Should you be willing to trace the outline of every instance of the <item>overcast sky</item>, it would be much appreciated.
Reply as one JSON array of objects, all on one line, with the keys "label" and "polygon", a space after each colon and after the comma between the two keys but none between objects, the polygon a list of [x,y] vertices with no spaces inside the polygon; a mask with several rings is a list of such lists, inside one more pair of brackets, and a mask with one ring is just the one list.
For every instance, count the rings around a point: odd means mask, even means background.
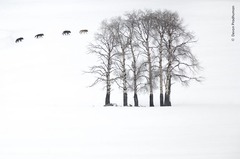
[{"label": "overcast sky", "polygon": [[[96,105],[103,104],[103,98],[106,92],[99,89],[102,87],[90,88],[85,87],[91,83],[89,77],[81,73],[89,65],[94,64],[94,60],[86,54],[86,45],[93,40],[93,35],[97,30],[102,20],[112,17],[122,15],[127,11],[138,9],[168,9],[173,11],[177,11],[184,20],[184,23],[190,31],[194,31],[198,41],[192,48],[193,52],[199,59],[204,69],[201,73],[206,79],[202,84],[194,83],[188,88],[183,88],[179,85],[173,86],[172,103],[181,104],[206,103],[222,104],[226,103],[239,104],[240,100],[238,96],[240,92],[240,68],[239,64],[240,54],[240,30],[239,25],[240,17],[239,13],[240,1],[234,0],[202,0],[204,1],[178,0],[113,0],[89,0],[85,1],[81,0],[0,0],[0,17],[1,21],[0,30],[0,101],[1,105],[35,103],[61,104],[69,102],[74,105],[84,104],[89,105]],[[235,34],[234,41],[231,40],[232,28],[232,6],[235,6]],[[68,37],[61,36],[61,32],[66,29],[72,30],[72,34]],[[45,38],[38,40],[34,39],[34,35],[39,33],[45,33]],[[112,101],[121,104],[121,96],[114,95]],[[81,35],[77,32],[81,29],[89,29],[88,35]],[[17,37],[25,37],[24,42],[17,44],[14,42]],[[88,100],[94,98],[92,91],[100,97],[95,100],[91,101]],[[147,105],[148,99],[146,94],[146,98],[140,100],[142,103]],[[155,100],[158,104],[158,91],[155,91]],[[191,101],[186,97],[191,97]],[[129,94],[129,98],[133,97]]]}]

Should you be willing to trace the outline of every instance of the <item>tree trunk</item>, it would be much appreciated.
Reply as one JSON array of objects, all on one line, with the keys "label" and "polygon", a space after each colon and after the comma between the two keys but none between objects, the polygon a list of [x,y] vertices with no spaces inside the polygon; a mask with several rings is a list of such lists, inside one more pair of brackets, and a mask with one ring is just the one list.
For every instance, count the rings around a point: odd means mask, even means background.
[{"label": "tree trunk", "polygon": [[[133,71],[133,81],[134,97],[134,106],[138,107],[139,105],[138,101],[137,88],[138,88],[137,83],[138,76],[137,73],[137,65],[135,53],[133,47],[132,39],[130,39],[130,45],[133,62],[132,60],[132,66],[131,64]],[[132,38],[132,34],[130,37]]]},{"label": "tree trunk", "polygon": [[[149,73],[148,77],[149,75],[148,79],[149,77],[149,82],[150,96],[150,103],[149,103],[151,108],[152,107],[154,106],[153,95],[153,79],[152,68],[151,53],[150,55],[149,45],[147,51],[148,49],[148,75]],[[147,44],[148,46],[148,43]]]},{"label": "tree trunk", "polygon": [[165,101],[164,106],[171,106],[170,95],[166,93],[165,94]]},{"label": "tree trunk", "polygon": [[106,93],[105,102],[105,106],[111,105],[110,104],[110,92],[108,92]]},{"label": "tree trunk", "polygon": [[150,107],[154,107],[153,94],[150,94]]},{"label": "tree trunk", "polygon": [[111,87],[110,78],[110,74],[108,74],[107,79],[107,83],[106,81],[107,86],[106,93],[105,102],[105,106],[109,106],[111,104],[110,99]]},{"label": "tree trunk", "polygon": [[164,101],[163,100],[163,77],[162,62],[162,56],[160,56],[159,68],[160,72],[159,71],[160,82],[159,80],[160,84],[160,106],[163,106]]},{"label": "tree trunk", "polygon": [[122,67],[122,72],[123,76],[122,81],[123,79],[122,83],[123,81],[123,106],[128,106],[127,90],[127,80],[126,65],[126,53],[125,49],[126,49],[123,44],[122,41],[120,42],[122,53],[122,65],[121,63]]},{"label": "tree trunk", "polygon": [[163,49],[161,48],[163,48],[162,44],[163,46],[162,42],[163,44],[162,40],[163,38],[164,37],[160,36],[161,41],[160,44],[159,48],[160,46],[159,51],[159,80],[160,78],[159,82],[161,83],[159,83],[160,87],[159,85],[160,89],[160,106],[163,106],[164,104],[164,103],[163,99],[164,101],[163,96],[163,74],[162,59]]},{"label": "tree trunk", "polygon": [[163,93],[160,93],[160,106],[164,106],[164,104]]},{"label": "tree trunk", "polygon": [[170,74],[167,78],[166,92],[165,95],[165,101],[164,106],[171,106],[170,93],[171,95],[171,76]]},{"label": "tree trunk", "polygon": [[170,39],[168,41],[168,61],[167,72],[167,76],[165,88],[165,99],[164,106],[171,106],[170,96],[171,88],[171,76],[172,78],[171,74],[172,62],[173,57],[172,48],[171,50],[172,44],[171,36],[170,34]]},{"label": "tree trunk", "polygon": [[134,93],[134,104],[137,108],[139,106],[138,101],[138,97],[137,93]]},{"label": "tree trunk", "polygon": [[123,106],[128,106],[128,99],[127,101],[128,97],[128,96],[126,92],[124,92],[123,95]]}]

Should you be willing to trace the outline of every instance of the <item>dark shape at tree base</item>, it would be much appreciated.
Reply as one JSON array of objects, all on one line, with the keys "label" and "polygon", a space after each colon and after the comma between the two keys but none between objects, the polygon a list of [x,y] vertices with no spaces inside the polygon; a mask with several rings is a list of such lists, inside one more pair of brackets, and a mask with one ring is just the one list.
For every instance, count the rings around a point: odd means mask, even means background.
[{"label": "dark shape at tree base", "polygon": [[105,106],[110,105],[110,93],[107,93],[105,99]]},{"label": "dark shape at tree base", "polygon": [[164,102],[163,95],[164,94],[160,93],[160,106],[164,106]]},{"label": "dark shape at tree base", "polygon": [[153,94],[150,94],[150,104],[149,102],[150,106],[150,107],[154,107]]},{"label": "dark shape at tree base", "polygon": [[123,93],[123,106],[128,106],[128,97],[127,93]]},{"label": "dark shape at tree base", "polygon": [[164,106],[171,106],[170,96],[167,94],[165,94],[165,101]]},{"label": "dark shape at tree base", "polygon": [[138,107],[139,106],[138,101],[138,96],[135,92],[134,95],[134,106]]}]

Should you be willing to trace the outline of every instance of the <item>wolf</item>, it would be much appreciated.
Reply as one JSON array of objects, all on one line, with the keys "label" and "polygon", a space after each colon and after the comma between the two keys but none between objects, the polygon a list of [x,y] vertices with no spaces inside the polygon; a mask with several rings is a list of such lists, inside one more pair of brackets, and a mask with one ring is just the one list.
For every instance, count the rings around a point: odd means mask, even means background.
[{"label": "wolf", "polygon": [[70,35],[71,31],[67,30],[63,31],[62,35]]},{"label": "wolf", "polygon": [[39,34],[35,35],[35,38],[39,39],[37,38],[41,38],[45,35],[41,33],[42,34]]},{"label": "wolf", "polygon": [[87,33],[89,31],[86,29],[82,30],[79,31],[80,34],[85,33]]},{"label": "wolf", "polygon": [[21,41],[25,39],[22,37],[21,37],[16,39],[15,43],[21,42]]}]

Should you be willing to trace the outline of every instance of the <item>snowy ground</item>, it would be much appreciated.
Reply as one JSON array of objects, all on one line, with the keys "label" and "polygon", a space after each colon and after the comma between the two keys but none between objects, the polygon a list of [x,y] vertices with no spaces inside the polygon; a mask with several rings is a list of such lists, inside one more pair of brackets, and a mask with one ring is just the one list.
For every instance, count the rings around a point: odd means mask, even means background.
[{"label": "snowy ground", "polygon": [[0,158],[5,159],[77,159],[81,158],[88,159],[153,159],[157,159],[161,158],[168,159],[240,159],[240,107],[236,105],[191,105],[187,106],[177,105],[179,106],[162,108],[158,107],[152,108],[147,107],[133,108],[113,107],[89,108],[73,107],[75,106],[63,107],[32,106],[20,107],[15,106],[9,107],[0,107]]},{"label": "snowy ground", "polygon": [[[239,34],[239,1],[233,0],[206,0],[198,1],[184,0],[180,1],[174,0],[114,0],[106,0],[102,1],[94,0],[85,1],[81,0],[0,0],[0,17],[1,21],[0,30],[0,159],[153,159],[240,159],[240,95]],[[201,73],[206,79],[202,84],[192,83],[190,88],[183,88],[177,84],[173,86],[172,97],[173,107],[162,108],[158,107],[153,108],[145,107],[136,108],[110,107],[103,107],[105,92],[101,89],[104,85],[99,85],[93,88],[87,87],[94,81],[94,77],[82,73],[90,66],[94,65],[97,60],[87,54],[87,46],[89,42],[93,42],[93,36],[99,27],[101,21],[107,18],[123,15],[124,12],[134,9],[166,9],[177,11],[183,19],[189,30],[194,31],[198,40],[192,51],[199,59],[204,69]],[[122,92],[115,87],[111,95],[112,103],[122,104]],[[236,7],[235,22],[235,42],[231,41],[232,27],[232,6]],[[141,105],[148,105],[148,94],[140,94],[139,99]],[[159,106],[158,89],[154,93],[155,106]],[[61,36],[62,31],[67,29],[72,31],[71,36]],[[44,38],[35,40],[34,36],[39,33],[45,33]],[[78,34],[80,29],[89,29],[88,34],[82,35]],[[16,44],[15,39],[23,36],[25,41]],[[132,96],[129,92],[129,104],[133,104]]]}]

